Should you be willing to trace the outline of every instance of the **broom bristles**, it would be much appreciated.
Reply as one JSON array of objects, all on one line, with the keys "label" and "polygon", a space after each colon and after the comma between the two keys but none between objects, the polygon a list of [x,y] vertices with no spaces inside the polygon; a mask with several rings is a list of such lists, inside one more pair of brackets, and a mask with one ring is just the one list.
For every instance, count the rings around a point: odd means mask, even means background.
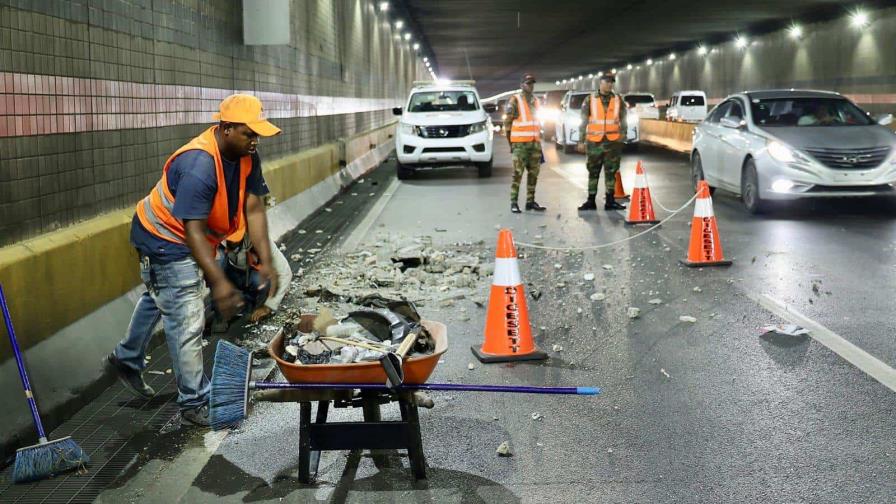
[{"label": "broom bristles", "polygon": [[15,483],[21,483],[34,481],[75,469],[84,469],[89,462],[89,458],[80,446],[70,437],[66,437],[56,440],[42,443],[32,446],[19,449],[16,454],[13,472],[13,479]]},{"label": "broom bristles", "polygon": [[210,388],[209,409],[209,419],[212,429],[217,430],[238,425],[245,417],[251,359],[251,355],[248,350],[223,340],[219,340],[216,350]]}]

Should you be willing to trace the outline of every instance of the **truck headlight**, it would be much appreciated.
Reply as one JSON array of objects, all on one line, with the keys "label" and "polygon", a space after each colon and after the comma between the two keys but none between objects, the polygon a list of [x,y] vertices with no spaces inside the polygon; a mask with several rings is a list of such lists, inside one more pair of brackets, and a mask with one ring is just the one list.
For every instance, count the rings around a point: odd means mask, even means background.
[{"label": "truck headlight", "polygon": [[481,121],[483,122],[475,123],[469,126],[469,130],[468,134],[470,135],[486,131],[486,121]]},{"label": "truck headlight", "polygon": [[416,126],[410,124],[402,123],[400,125],[400,132],[406,135],[417,136]]}]

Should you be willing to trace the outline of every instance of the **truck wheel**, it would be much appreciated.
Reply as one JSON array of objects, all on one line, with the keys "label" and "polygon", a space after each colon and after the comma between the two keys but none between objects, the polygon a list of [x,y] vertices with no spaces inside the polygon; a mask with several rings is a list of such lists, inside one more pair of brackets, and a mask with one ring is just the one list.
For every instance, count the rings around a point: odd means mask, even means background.
[{"label": "truck wheel", "polygon": [[414,168],[409,168],[405,166],[400,163],[397,163],[397,178],[400,180],[405,180],[411,178],[414,174]]},{"label": "truck wheel", "polygon": [[488,178],[492,176],[493,159],[487,162],[477,163],[476,165],[478,170],[478,174],[479,178]]}]

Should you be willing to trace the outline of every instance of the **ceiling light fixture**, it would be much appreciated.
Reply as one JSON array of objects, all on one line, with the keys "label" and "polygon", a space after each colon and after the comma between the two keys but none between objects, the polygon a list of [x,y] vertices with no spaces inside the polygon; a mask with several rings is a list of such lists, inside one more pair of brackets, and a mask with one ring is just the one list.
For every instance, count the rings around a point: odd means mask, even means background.
[{"label": "ceiling light fixture", "polygon": [[788,30],[789,37],[796,40],[801,38],[803,34],[802,28],[798,24],[793,24]]},{"label": "ceiling light fixture", "polygon": [[413,46],[412,46],[415,51],[420,49],[420,44],[418,43],[414,43]]},{"label": "ceiling light fixture", "polygon": [[651,59],[647,59],[645,64],[649,66],[653,64],[653,60]]},{"label": "ceiling light fixture", "polygon": [[706,46],[704,45],[699,45],[697,49],[697,53],[700,55],[706,55],[708,51]]},{"label": "ceiling light fixture", "polygon": [[398,30],[402,29],[404,25],[404,22],[401,20],[397,20],[395,23],[395,28]]},{"label": "ceiling light fixture", "polygon": [[385,12],[388,11],[389,7],[389,2],[387,1],[382,1],[381,3],[380,1],[379,7],[381,12]]},{"label": "ceiling light fixture", "polygon": [[626,68],[629,70],[632,70],[633,69],[633,65],[632,64],[628,64]]},{"label": "ceiling light fixture", "polygon": [[852,26],[858,28],[863,28],[869,24],[869,19],[868,14],[863,11],[855,11],[851,16],[850,21]]},{"label": "ceiling light fixture", "polygon": [[403,35],[404,40],[409,41],[413,38],[412,37],[411,33],[407,32]]},{"label": "ceiling light fixture", "polygon": [[594,76],[593,72],[592,74],[588,74],[588,78],[590,79],[594,77]]},{"label": "ceiling light fixture", "polygon": [[671,53],[668,58],[671,62],[672,61],[676,59],[676,57],[675,53]]},{"label": "ceiling light fixture", "polygon": [[745,36],[739,35],[735,38],[734,42],[736,47],[740,48],[744,48],[748,45],[748,41]]},{"label": "ceiling light fixture", "polygon": [[611,71],[612,74],[616,74],[617,73],[617,69],[615,68],[614,67]]}]

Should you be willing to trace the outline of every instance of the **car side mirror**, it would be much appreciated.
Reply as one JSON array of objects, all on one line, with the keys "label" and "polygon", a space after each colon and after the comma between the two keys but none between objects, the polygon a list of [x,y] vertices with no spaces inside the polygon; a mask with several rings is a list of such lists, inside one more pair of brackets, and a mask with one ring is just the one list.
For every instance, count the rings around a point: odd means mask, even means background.
[{"label": "car side mirror", "polygon": [[493,103],[489,103],[487,104],[483,104],[483,108],[485,112],[489,113],[493,113],[497,111],[497,105]]},{"label": "car side mirror", "polygon": [[742,120],[738,121],[727,117],[720,118],[720,124],[724,127],[734,129],[740,129],[745,126],[745,122]]},{"label": "car side mirror", "polygon": [[392,110],[393,115],[400,116],[402,115],[402,107],[394,107]]},{"label": "car side mirror", "polygon": [[892,124],[894,119],[893,115],[891,114],[885,114],[878,117],[877,121],[879,125],[888,126]]}]

